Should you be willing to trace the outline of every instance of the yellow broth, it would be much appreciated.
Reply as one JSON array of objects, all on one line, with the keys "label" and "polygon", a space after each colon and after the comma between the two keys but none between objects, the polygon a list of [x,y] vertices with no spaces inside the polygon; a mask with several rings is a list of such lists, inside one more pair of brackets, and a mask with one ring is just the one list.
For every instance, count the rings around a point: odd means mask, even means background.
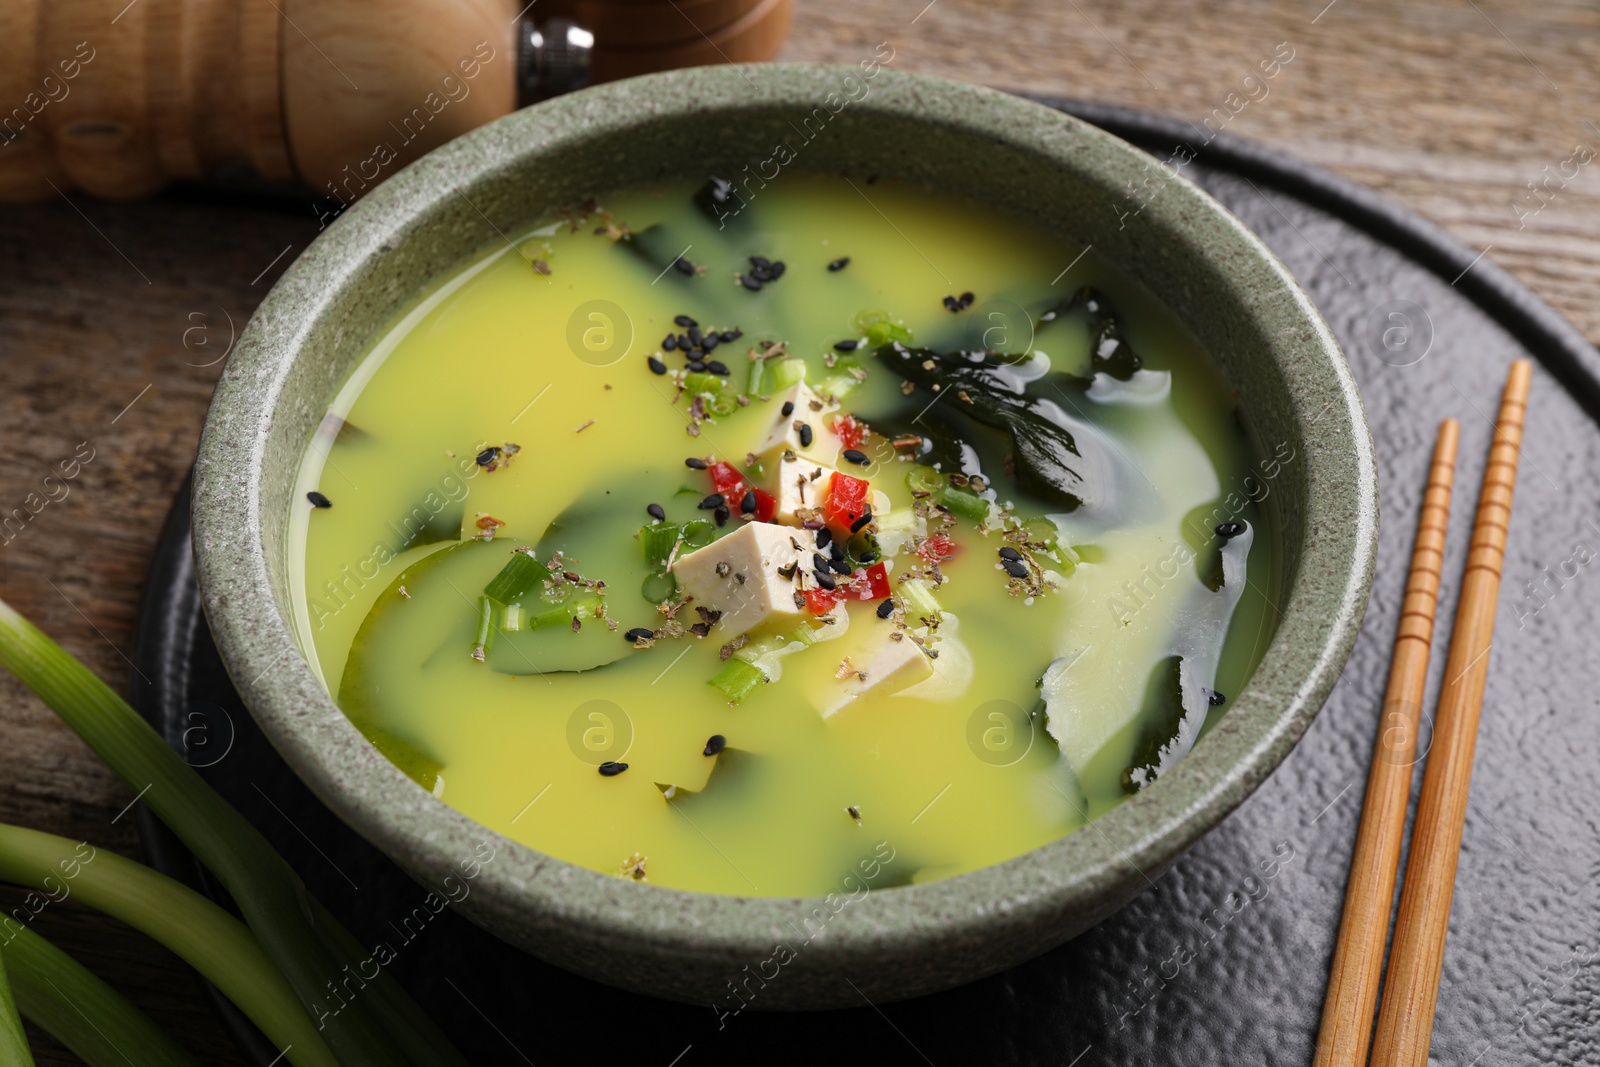
[{"label": "yellow broth", "polygon": [[[997,863],[1062,837],[1149,783],[1153,737],[1164,768],[1228,707],[1205,698],[1239,691],[1272,630],[1273,566],[1258,504],[1294,454],[1247,446],[1231,392],[1189,335],[1158,302],[1093,254],[985,207],[888,182],[788,173],[732,209],[697,210],[694,184],[676,183],[614,195],[489,246],[416,299],[379,338],[338,396],[307,451],[292,514],[296,624],[305,652],[354,722],[425,789],[490,828],[572,863],[657,885],[726,894],[807,895],[835,890],[865,855],[894,855],[874,886],[931,880]],[[857,360],[865,377],[839,403],[874,427],[928,435],[960,432],[963,398],[908,381],[895,350],[836,352],[875,319],[909,330],[908,349],[1001,351],[1010,375],[1093,378],[1085,390],[1055,388],[1050,402],[1079,421],[1078,442],[1110,471],[1094,508],[1027,493],[1005,469],[1004,433],[973,429],[988,495],[1021,520],[1051,515],[1062,549],[1042,596],[1011,595],[1001,559],[1003,518],[954,519],[955,556],[942,565],[933,683],[905,692],[871,691],[826,717],[848,680],[836,676],[898,623],[877,618],[877,602],[848,603],[842,634],[781,657],[781,675],[735,704],[711,684],[729,635],[665,637],[636,650],[623,632],[665,622],[642,592],[639,532],[655,502],[676,522],[713,517],[696,506],[713,488],[687,456],[740,465],[778,414],[761,398],[693,426],[673,379],[685,358],[661,345],[679,315],[743,336],[708,355],[727,364],[735,393],[746,393],[751,351],[772,340],[805,365],[806,383],[826,393]],[[582,647],[608,662],[590,671],[536,670],[553,636],[540,630],[536,669],[505,672],[525,637],[494,630],[485,661],[475,659],[480,594],[518,546],[538,546],[552,520],[576,504],[590,516],[562,563],[605,583],[605,619],[580,619]],[[1095,362],[1084,308],[1046,314],[1093,285],[1143,367],[1120,381]],[[911,453],[874,435],[864,468],[838,461],[888,498],[879,524],[912,510]],[[739,283],[755,255],[786,264],[784,275],[753,292]],[[906,545],[889,560],[891,585],[918,562]],[[478,453],[512,443],[518,451],[486,468]],[[1236,521],[1247,533],[1228,542],[1213,527]],[[1230,543],[1237,558],[1223,576],[1218,551]],[[721,755],[702,754],[713,734],[727,739]],[[483,542],[480,515],[503,523]],[[628,764],[620,774],[597,773],[603,760]],[[736,500],[724,536],[742,527]],[[674,269],[679,254],[703,273]],[[652,355],[675,373],[652,373]]]}]

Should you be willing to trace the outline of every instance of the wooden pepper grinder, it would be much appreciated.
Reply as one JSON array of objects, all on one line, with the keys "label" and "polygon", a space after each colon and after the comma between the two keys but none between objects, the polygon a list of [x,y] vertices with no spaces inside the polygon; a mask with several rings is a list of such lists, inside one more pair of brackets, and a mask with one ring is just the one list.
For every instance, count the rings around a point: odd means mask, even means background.
[{"label": "wooden pepper grinder", "polygon": [[275,182],[301,182],[326,195],[349,201],[433,147],[541,97],[590,83],[681,66],[772,59],[787,33],[794,0],[541,0],[538,5],[506,0],[0,0],[0,202],[36,201],[75,188],[109,199],[135,199],[153,194],[172,180],[249,176]]}]

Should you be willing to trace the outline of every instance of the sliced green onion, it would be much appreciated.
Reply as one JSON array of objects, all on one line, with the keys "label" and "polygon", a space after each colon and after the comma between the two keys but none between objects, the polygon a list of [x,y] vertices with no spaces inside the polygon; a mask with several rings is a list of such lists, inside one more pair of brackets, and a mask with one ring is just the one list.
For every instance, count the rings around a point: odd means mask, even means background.
[{"label": "sliced green onion", "polygon": [[550,576],[550,571],[529,552],[521,550],[515,550],[506,564],[484,589],[483,595],[504,605],[511,605],[529,596],[542,594],[544,583]]},{"label": "sliced green onion", "polygon": [[726,385],[725,379],[709,372],[690,372],[685,375],[684,382],[685,391],[691,395],[704,394],[714,396],[721,393]]},{"label": "sliced green onion", "polygon": [[943,489],[947,484],[944,476],[932,467],[920,464],[911,467],[906,473],[906,485],[913,493],[922,492],[933,494]]},{"label": "sliced green onion", "polygon": [[550,602],[546,605],[529,605],[524,622],[526,629],[535,630],[555,625],[568,626],[573,618],[594,618],[598,608],[604,601],[598,594],[586,592]]},{"label": "sliced green onion", "polygon": [[896,534],[908,532],[915,528],[918,519],[913,509],[908,507],[893,509],[887,512],[874,512],[873,521],[880,537],[889,534]]},{"label": "sliced green onion", "polygon": [[886,312],[879,310],[869,310],[858,313],[854,321],[856,328],[864,334],[866,345],[871,348],[878,348],[893,341],[908,345],[913,342],[913,333],[904,323],[893,319]]},{"label": "sliced green onion", "polygon": [[766,378],[765,370],[766,360],[758,358],[750,361],[749,374],[747,384],[747,393],[752,396],[758,396],[765,395],[764,387]]},{"label": "sliced green onion", "polygon": [[479,596],[478,601],[478,620],[475,641],[474,658],[481,659],[483,654],[490,646],[495,627],[494,610],[496,602],[487,596]]},{"label": "sliced green onion", "polygon": [[[359,967],[369,958],[363,949],[331,951],[325,940],[330,934],[307,918],[308,895],[301,880],[253,825],[228,804],[108,686],[4,602],[0,600],[0,663],[33,691],[156,813],[221,881],[266,953],[294,990],[305,1011],[313,1015],[326,998],[326,983],[345,966]],[[322,1021],[325,1041],[345,1067],[402,1063],[467,1065],[465,1059],[382,968],[371,985],[393,987],[381,996],[360,998]],[[324,927],[337,921],[327,916],[316,921]]]},{"label": "sliced green onion", "polygon": [[[196,1061],[158,1026],[111,987],[44,938],[19,925],[7,931],[1,954],[12,981],[18,1008],[28,1020],[50,1034],[91,1067],[197,1067]],[[33,1060],[4,1048],[2,1062],[9,1064],[32,1064]]]},{"label": "sliced green onion", "polygon": [[500,619],[499,628],[502,632],[512,633],[521,631],[522,627],[523,612],[521,603],[513,603],[504,606]]},{"label": "sliced green onion", "polygon": [[816,391],[819,395],[832,397],[836,400],[842,399],[857,388],[859,382],[854,378],[847,375],[831,375],[819,382],[816,387]]},{"label": "sliced green onion", "polygon": [[684,524],[682,529],[682,533],[685,543],[694,549],[710,543],[715,536],[716,528],[710,521],[697,519]]},{"label": "sliced green onion", "polygon": [[1042,516],[1037,516],[1026,520],[1021,524],[1025,537],[1031,542],[1048,546],[1052,546],[1056,544],[1059,534],[1056,524],[1049,519]]},{"label": "sliced green onion", "polygon": [[804,381],[806,377],[806,364],[803,360],[795,358],[786,358],[777,361],[771,369],[771,391],[777,392]]},{"label": "sliced green onion", "polygon": [[677,589],[677,582],[673,574],[657,574],[649,575],[641,585],[641,594],[645,600],[653,604],[660,604],[670,599]]},{"label": "sliced green onion", "polygon": [[955,514],[977,521],[984,521],[989,515],[989,502],[977,494],[966,490],[947,485],[936,494],[937,501]]},{"label": "sliced green onion", "polygon": [[[279,1048],[288,1048],[287,1058],[292,1064],[337,1067],[343,1061],[336,1059],[292,990],[246,926],[201,894],[134,861],[72,840],[0,823],[0,879],[49,891],[51,886],[68,886],[73,898],[135,928],[173,951],[219,988]],[[324,1010],[316,1022],[332,1017]]]},{"label": "sliced green onion", "polygon": [[657,570],[664,568],[666,563],[683,532],[683,526],[675,523],[656,523],[640,527],[639,538],[644,558],[648,565]]},{"label": "sliced green onion", "polygon": [[22,1023],[7,968],[15,967],[15,962],[0,954],[0,1062],[17,1067],[34,1067],[34,1061]]},{"label": "sliced green onion", "polygon": [[739,658],[730,658],[718,672],[709,680],[709,684],[721,691],[733,702],[741,701],[759,686],[767,681],[766,675],[756,666]]},{"label": "sliced green onion", "polygon": [[923,579],[907,579],[897,587],[905,605],[907,615],[913,618],[931,618],[940,612],[940,606],[934,595],[932,584]]}]

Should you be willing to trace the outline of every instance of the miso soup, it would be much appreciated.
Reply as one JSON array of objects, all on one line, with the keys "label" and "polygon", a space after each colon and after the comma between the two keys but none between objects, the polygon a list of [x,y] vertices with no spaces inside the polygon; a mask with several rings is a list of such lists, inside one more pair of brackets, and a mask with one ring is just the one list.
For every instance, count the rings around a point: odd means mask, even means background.
[{"label": "miso soup", "polygon": [[487,826],[560,859],[647,884],[744,896],[825,894],[874,856],[874,888],[934,880],[997,863],[1059,838],[1160,780],[1242,688],[1275,623],[1272,541],[1256,490],[1295,459],[1291,450],[1252,449],[1231,389],[1163,305],[1094,254],[1015,217],[894,182],[788,172],[751,196],[720,181],[664,184],[569,205],[443,274],[376,338],[307,448],[292,518],[297,626],[306,653],[353,724],[420,787]]}]

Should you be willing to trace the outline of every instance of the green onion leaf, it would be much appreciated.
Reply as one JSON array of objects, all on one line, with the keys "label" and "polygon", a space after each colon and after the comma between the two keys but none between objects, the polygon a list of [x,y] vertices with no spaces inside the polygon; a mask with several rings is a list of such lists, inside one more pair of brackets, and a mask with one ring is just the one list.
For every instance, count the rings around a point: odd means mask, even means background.
[{"label": "green onion leaf", "polygon": [[[308,895],[301,880],[254,826],[224,800],[127,703],[84,666],[0,600],[0,664],[33,690],[178,836],[215,875],[232,898],[265,952],[294,990],[305,1012],[313,1013],[326,1001],[326,983],[345,966],[358,967],[368,959],[365,950],[330,949],[328,939],[345,946],[354,943],[330,916],[312,922],[307,916]],[[466,1060],[384,970],[369,985],[393,987],[380,996],[363,997],[323,1020],[323,1037],[345,1067],[448,1064],[465,1066]]]},{"label": "green onion leaf", "polygon": [[[25,927],[9,923],[0,955],[12,980],[17,1006],[24,1017],[60,1042],[91,1067],[197,1067],[196,1061],[158,1026],[111,987],[45,939]],[[0,1048],[0,1063],[30,1065],[34,1060]]]},{"label": "green onion leaf", "polygon": [[336,1067],[343,1061],[335,1058],[291,988],[244,924],[199,893],[134,861],[80,842],[0,823],[0,879],[49,892],[52,886],[68,885],[73,898],[135,928],[173,951],[219,988],[279,1048],[289,1048],[287,1058],[291,1064]]},{"label": "green onion leaf", "polygon": [[[8,969],[17,966],[14,959],[8,960],[4,954],[0,954],[0,1061],[13,1067],[34,1067],[34,1062],[13,992]],[[19,927],[26,934],[26,929]]]}]

